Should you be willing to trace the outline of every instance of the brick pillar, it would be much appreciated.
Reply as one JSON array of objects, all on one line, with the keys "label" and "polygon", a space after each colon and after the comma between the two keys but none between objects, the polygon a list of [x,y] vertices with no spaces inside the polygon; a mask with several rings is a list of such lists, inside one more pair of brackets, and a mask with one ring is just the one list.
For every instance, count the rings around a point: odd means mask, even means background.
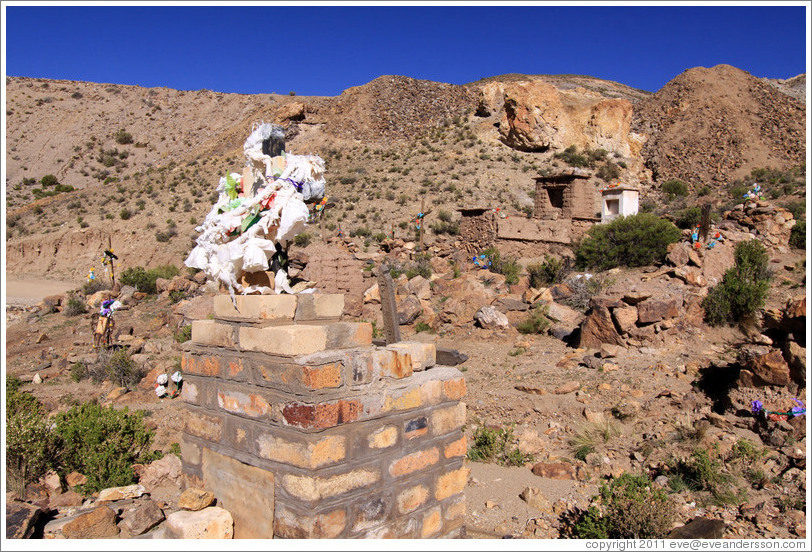
[{"label": "brick pillar", "polygon": [[465,379],[455,367],[435,366],[435,345],[407,341],[378,348],[372,345],[372,324],[339,321],[344,307],[343,295],[302,295],[238,296],[236,309],[227,295],[214,297],[214,319],[193,321],[192,338],[183,357],[184,384],[182,393],[187,409],[181,446],[184,474],[188,482],[212,490],[235,519],[235,538],[428,538],[457,535],[464,522],[464,491],[468,470],[462,466],[467,447],[461,428],[465,421]]}]

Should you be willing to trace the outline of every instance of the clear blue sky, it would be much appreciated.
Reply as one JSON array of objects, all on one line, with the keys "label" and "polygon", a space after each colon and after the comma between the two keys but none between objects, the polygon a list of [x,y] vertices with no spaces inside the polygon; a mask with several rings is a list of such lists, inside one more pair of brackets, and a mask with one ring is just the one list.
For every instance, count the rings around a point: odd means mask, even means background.
[{"label": "clear blue sky", "polygon": [[807,11],[805,6],[635,6],[565,6],[533,5],[511,6],[276,6],[270,5],[205,7],[190,5],[166,6],[6,6],[6,75],[166,87],[184,90],[209,89],[222,92],[299,94],[333,96],[387,73],[460,85],[504,73],[547,74],[586,74],[654,92],[687,68],[727,63],[759,77],[788,78],[806,71]]}]

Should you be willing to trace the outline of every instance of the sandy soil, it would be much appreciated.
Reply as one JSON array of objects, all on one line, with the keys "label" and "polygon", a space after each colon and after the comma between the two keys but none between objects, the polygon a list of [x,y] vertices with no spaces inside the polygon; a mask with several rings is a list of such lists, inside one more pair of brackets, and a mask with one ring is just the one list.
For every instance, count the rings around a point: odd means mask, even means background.
[{"label": "sandy soil", "polygon": [[8,305],[25,305],[23,306],[35,305],[45,297],[52,295],[59,294],[81,287],[81,283],[62,280],[56,280],[37,278],[22,279],[8,278],[5,282],[5,303]]}]

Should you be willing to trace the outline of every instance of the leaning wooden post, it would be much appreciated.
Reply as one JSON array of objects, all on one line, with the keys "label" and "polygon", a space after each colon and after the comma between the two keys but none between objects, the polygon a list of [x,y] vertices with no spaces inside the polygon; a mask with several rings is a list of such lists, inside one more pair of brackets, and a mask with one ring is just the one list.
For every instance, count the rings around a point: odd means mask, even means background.
[{"label": "leaning wooden post", "polygon": [[387,345],[401,340],[394,290],[394,284],[390,272],[390,267],[386,264],[382,263],[379,267],[379,272],[377,277],[381,302],[385,337]]},{"label": "leaning wooden post", "polygon": [[420,213],[418,217],[419,231],[419,239],[418,250],[421,251],[423,250],[423,240],[425,220],[425,198],[421,198],[421,209]]},{"label": "leaning wooden post", "polygon": [[[115,285],[114,259],[110,256],[110,267],[112,287],[116,286]],[[108,235],[108,251],[112,252],[112,248],[111,237],[112,236]]]},{"label": "leaning wooden post", "polygon": [[702,205],[701,211],[700,232],[700,238],[701,242],[707,242],[707,238],[709,230],[710,222],[711,203],[706,203]]}]

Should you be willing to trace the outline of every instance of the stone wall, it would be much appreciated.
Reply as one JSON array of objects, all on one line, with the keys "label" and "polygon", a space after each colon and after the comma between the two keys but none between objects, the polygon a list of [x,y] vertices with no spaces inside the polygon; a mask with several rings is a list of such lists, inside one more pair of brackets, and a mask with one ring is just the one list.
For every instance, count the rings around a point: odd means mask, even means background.
[{"label": "stone wall", "polygon": [[458,535],[464,520],[464,489],[468,471],[462,464],[468,447],[461,428],[465,421],[465,379],[456,368],[435,365],[435,345],[409,342],[373,347],[370,323],[342,322],[343,295],[238,296],[236,309],[227,295],[214,297],[214,319],[193,321],[192,338],[183,359],[184,385],[182,395],[188,407],[181,446],[184,472],[188,482],[213,490],[235,519],[235,538],[427,538]]}]

